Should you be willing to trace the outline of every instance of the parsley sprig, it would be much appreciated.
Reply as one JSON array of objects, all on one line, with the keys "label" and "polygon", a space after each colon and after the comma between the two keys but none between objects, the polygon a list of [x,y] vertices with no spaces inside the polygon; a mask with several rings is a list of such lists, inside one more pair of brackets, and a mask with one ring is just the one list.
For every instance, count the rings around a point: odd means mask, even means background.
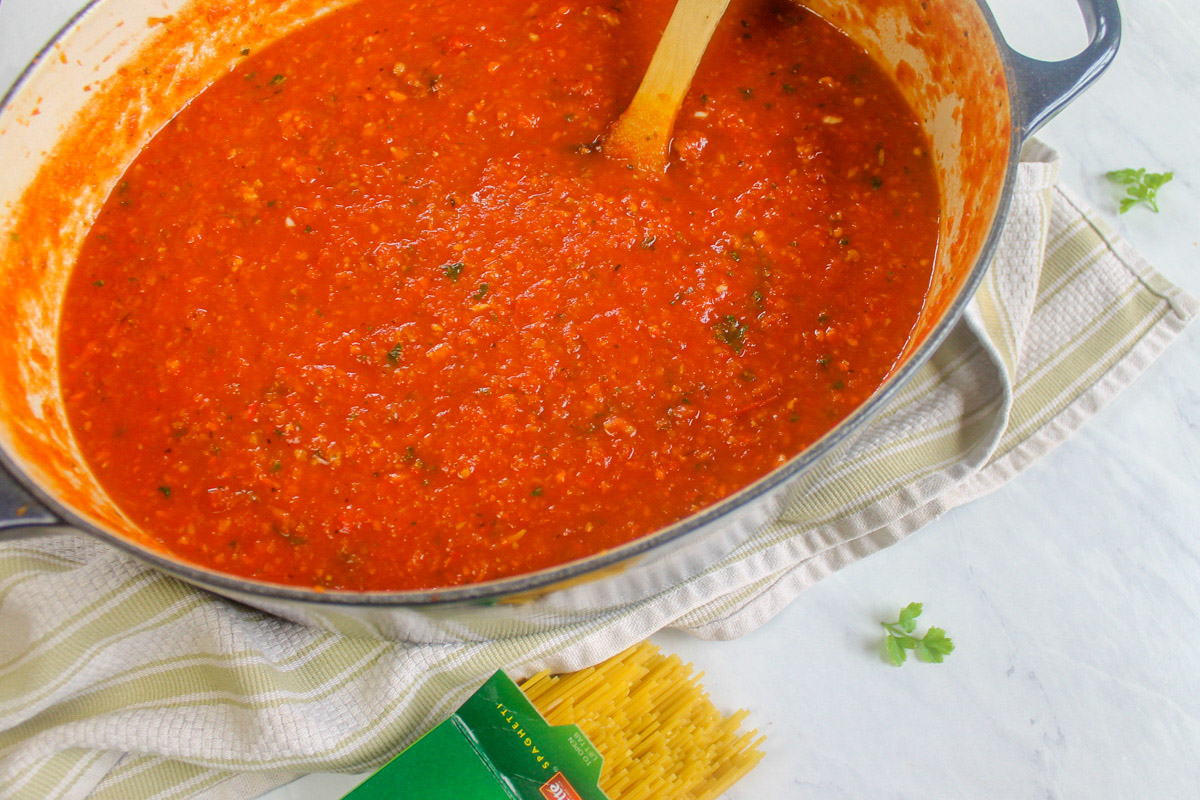
[{"label": "parsley sprig", "polygon": [[1120,213],[1125,213],[1139,203],[1144,203],[1157,213],[1159,209],[1157,202],[1158,190],[1173,179],[1173,172],[1159,173],[1149,173],[1144,169],[1127,168],[1106,173],[1107,179],[1126,187],[1126,196],[1120,200]]},{"label": "parsley sprig", "polygon": [[922,603],[912,602],[900,611],[898,622],[881,622],[882,627],[888,632],[885,642],[887,652],[892,664],[896,666],[902,665],[907,659],[907,650],[913,650],[920,660],[930,663],[942,663],[945,656],[954,650],[954,644],[942,628],[930,627],[923,637],[915,637],[916,619],[922,614]]}]

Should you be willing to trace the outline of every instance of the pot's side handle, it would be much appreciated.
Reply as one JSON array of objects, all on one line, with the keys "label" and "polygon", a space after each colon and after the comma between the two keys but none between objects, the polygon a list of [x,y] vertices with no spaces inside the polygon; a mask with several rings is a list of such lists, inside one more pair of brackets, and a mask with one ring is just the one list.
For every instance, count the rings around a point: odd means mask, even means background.
[{"label": "pot's side handle", "polygon": [[1059,62],[1047,62],[1027,57],[1007,47],[1015,84],[1016,127],[1023,141],[1027,139],[1100,76],[1116,55],[1121,39],[1121,18],[1117,0],[1077,0],[1086,21],[1090,43],[1079,55]]},{"label": "pot's side handle", "polygon": [[0,541],[45,533],[46,528],[64,524],[56,516],[42,506],[15,481],[4,468],[0,466]]}]

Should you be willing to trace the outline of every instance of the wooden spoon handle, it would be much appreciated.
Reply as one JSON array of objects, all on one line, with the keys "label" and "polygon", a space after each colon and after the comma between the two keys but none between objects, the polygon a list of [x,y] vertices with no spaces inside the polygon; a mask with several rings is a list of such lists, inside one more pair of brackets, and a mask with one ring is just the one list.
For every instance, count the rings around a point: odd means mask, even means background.
[{"label": "wooden spoon handle", "polygon": [[653,56],[648,69],[631,103],[618,119],[603,145],[605,153],[617,158],[624,159],[647,171],[662,172],[666,167],[670,137],[677,114],[713,32],[729,4],[729,0],[678,0]]}]

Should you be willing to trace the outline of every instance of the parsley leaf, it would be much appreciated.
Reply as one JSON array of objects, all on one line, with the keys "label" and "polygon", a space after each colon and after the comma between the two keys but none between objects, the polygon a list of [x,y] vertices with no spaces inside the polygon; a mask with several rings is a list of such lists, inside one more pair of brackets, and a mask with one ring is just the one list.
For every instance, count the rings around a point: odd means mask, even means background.
[{"label": "parsley leaf", "polygon": [[932,626],[922,638],[914,636],[917,618],[922,614],[923,605],[915,602],[909,604],[901,610],[897,621],[892,623],[884,622],[880,623],[887,633],[885,640],[886,651],[892,664],[898,666],[904,664],[907,658],[907,650],[913,650],[919,659],[928,663],[942,663],[945,656],[954,651],[954,644],[943,629]]},{"label": "parsley leaf", "polygon": [[917,643],[916,654],[921,660],[931,663],[941,663],[945,655],[953,651],[954,646],[942,628],[931,627],[923,638]]},{"label": "parsley leaf", "polygon": [[888,635],[885,641],[888,654],[893,665],[900,666],[906,661],[907,655],[895,637]]},{"label": "parsley leaf", "polygon": [[914,632],[915,628],[916,620],[922,612],[923,607],[921,603],[912,602],[901,611],[899,617],[898,624],[905,632],[910,634]]},{"label": "parsley leaf", "polygon": [[465,265],[463,262],[450,262],[442,265],[442,269],[446,277],[453,282],[457,282],[458,278],[462,271]]},{"label": "parsley leaf", "polygon": [[1120,199],[1120,213],[1125,213],[1139,203],[1144,203],[1156,213],[1160,211],[1157,202],[1158,190],[1173,179],[1173,172],[1159,173],[1149,173],[1144,169],[1127,168],[1106,173],[1106,177],[1113,182],[1126,187],[1126,196]]}]

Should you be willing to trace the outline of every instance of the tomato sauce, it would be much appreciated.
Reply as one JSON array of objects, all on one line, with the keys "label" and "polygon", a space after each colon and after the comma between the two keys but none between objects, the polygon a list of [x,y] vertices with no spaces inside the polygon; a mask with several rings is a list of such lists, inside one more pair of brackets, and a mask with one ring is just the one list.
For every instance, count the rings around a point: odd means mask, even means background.
[{"label": "tomato sauce", "polygon": [[285,584],[356,590],[412,589],[456,585],[523,573],[606,550],[681,519],[761,477],[806,447],[872,394],[896,363],[921,310],[936,245],[938,198],[927,142],[896,89],[859,48],[822,20],[790,2],[734,1],[701,65],[679,118],[666,175],[643,175],[603,153],[603,134],[632,96],[673,4],[668,0],[456,3],[361,0],[242,60],[176,116],[131,165],[100,213],[71,278],[60,331],[61,382],[73,430],[92,470],[127,516],[179,556],[229,573]]}]

